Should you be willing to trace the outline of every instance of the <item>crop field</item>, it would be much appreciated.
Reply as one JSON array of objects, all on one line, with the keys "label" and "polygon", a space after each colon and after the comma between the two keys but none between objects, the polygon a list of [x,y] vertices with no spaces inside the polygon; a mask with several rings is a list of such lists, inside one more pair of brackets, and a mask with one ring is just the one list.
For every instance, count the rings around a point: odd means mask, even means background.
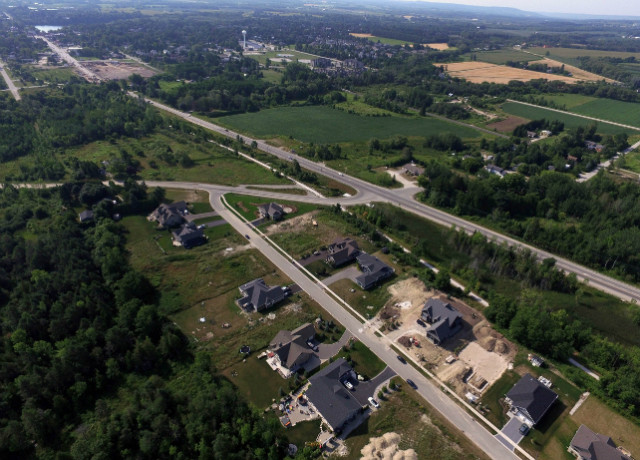
[{"label": "crop field", "polygon": [[[517,103],[508,102],[502,105],[502,110],[509,114],[524,118],[531,120],[539,119],[558,120],[565,124],[565,129],[574,129],[581,126],[586,126],[595,122],[580,117],[548,110],[543,108],[533,107]],[[597,122],[597,131],[602,134],[615,134],[623,132],[630,134],[634,134],[633,130],[606,123]]]},{"label": "crop field", "polygon": [[451,49],[447,43],[426,43],[422,45],[429,47],[434,50],[441,51],[443,51]]},{"label": "crop field", "polygon": [[399,45],[412,44],[412,42],[376,36],[366,33],[350,33],[351,36],[359,38],[366,38],[373,42],[379,42],[383,44],[394,45]]},{"label": "crop field", "polygon": [[550,57],[574,59],[581,56],[598,57],[614,57],[623,58],[634,57],[640,61],[640,53],[628,52],[621,52],[598,50],[593,50],[578,48],[552,48],[532,47],[527,50],[534,54],[544,55],[548,52]]},{"label": "crop field", "polygon": [[599,98],[574,107],[571,111],[576,113],[608,120],[616,122],[640,127],[640,103],[625,102]]},{"label": "crop field", "polygon": [[544,100],[550,101],[554,103],[560,107],[563,107],[570,112],[573,108],[592,101],[598,98],[577,94],[550,94],[544,96]]},{"label": "crop field", "polygon": [[502,84],[506,84],[512,81],[519,81],[526,82],[537,79],[545,79],[553,81],[561,81],[572,84],[577,82],[578,79],[561,75],[549,74],[522,69],[499,65],[478,61],[449,63],[435,64],[437,66],[444,66],[446,72],[453,77],[464,79],[473,83],[481,83],[485,82]]},{"label": "crop field", "polygon": [[[526,53],[513,49],[505,49],[501,50],[497,50],[474,52],[477,60],[503,66],[507,61],[522,62],[527,62],[540,60],[541,57]],[[470,57],[471,53],[466,56]]]},{"label": "crop field", "polygon": [[609,83],[613,83],[616,81],[609,78],[604,77],[581,69],[573,65],[556,60],[546,58],[536,62],[536,64],[541,64],[546,65],[549,67],[559,67],[564,66],[565,71],[571,72],[573,77],[579,80],[586,81],[599,81],[604,80]]},{"label": "crop field", "polygon": [[400,135],[425,137],[432,134],[451,132],[463,138],[479,138],[480,133],[472,129],[432,118],[404,117],[397,116],[385,117],[365,117],[322,106],[310,106],[306,107],[286,107],[264,110],[259,112],[235,115],[218,118],[216,122],[234,129],[262,138],[282,136],[290,136],[304,142],[325,143],[367,141],[372,138],[385,139]]}]

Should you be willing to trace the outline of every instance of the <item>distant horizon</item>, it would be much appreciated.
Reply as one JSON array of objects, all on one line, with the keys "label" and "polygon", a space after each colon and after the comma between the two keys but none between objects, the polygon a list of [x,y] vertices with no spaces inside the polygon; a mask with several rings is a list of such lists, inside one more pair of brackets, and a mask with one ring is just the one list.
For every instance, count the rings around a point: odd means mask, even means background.
[{"label": "distant horizon", "polygon": [[[563,2],[559,2],[556,0],[537,0],[534,4],[522,2],[521,0],[440,0],[439,3],[447,3],[463,5],[487,7],[502,7],[515,8],[524,11],[541,14],[549,13],[562,14],[590,15],[613,16],[625,16],[640,17],[640,2],[631,4],[628,2],[620,0],[613,0],[606,2],[599,0],[567,0]],[[423,2],[438,3],[438,0],[416,0]],[[535,10],[531,7],[535,5]]]}]

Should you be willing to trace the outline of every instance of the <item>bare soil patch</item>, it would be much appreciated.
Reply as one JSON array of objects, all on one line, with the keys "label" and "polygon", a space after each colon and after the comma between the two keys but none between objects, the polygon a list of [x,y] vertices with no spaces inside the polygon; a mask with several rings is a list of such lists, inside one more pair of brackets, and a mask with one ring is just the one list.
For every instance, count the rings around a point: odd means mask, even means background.
[{"label": "bare soil patch", "polygon": [[461,78],[474,83],[491,82],[501,84],[506,84],[513,80],[527,82],[536,79],[545,79],[553,81],[562,81],[573,84],[579,81],[579,79],[560,75],[548,74],[527,70],[492,64],[480,61],[472,61],[468,62],[434,64],[437,66],[443,66],[446,72],[453,77]]},{"label": "bare soil patch", "polygon": [[265,229],[265,233],[268,235],[276,233],[284,232],[284,231],[292,233],[303,233],[308,231],[312,228],[315,217],[318,213],[316,210],[315,211],[294,217],[285,221],[272,224]]},{"label": "bare soil patch", "polygon": [[368,33],[350,33],[350,35],[358,38],[362,38],[373,37],[373,35]]},{"label": "bare soil patch", "polygon": [[156,73],[156,72],[146,67],[130,63],[118,61],[86,61],[82,63],[87,68],[101,77],[106,80],[126,79],[133,74],[137,74],[145,78],[153,77]]},{"label": "bare soil patch", "polygon": [[435,50],[442,51],[449,49],[449,47],[447,43],[425,43],[427,44],[423,44],[423,45]]},{"label": "bare soil patch", "polygon": [[510,133],[518,126],[526,123],[530,120],[520,117],[514,116],[510,116],[503,120],[486,125],[487,129],[494,129],[499,132],[506,133]]}]

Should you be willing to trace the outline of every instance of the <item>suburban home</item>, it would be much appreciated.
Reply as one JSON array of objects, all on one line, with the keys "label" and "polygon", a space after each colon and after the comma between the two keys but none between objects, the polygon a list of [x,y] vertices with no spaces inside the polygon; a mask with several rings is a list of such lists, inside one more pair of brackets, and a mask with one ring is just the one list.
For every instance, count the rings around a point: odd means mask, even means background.
[{"label": "suburban home", "polygon": [[390,277],[394,274],[394,270],[376,257],[366,253],[362,253],[357,257],[357,261],[363,273],[354,279],[358,285],[364,289],[368,289],[377,284],[377,283]]},{"label": "suburban home", "polygon": [[173,238],[173,246],[182,246],[187,249],[203,244],[208,240],[202,229],[198,228],[193,222],[184,225],[180,228],[172,232]]},{"label": "suburban home", "polygon": [[490,173],[491,174],[500,175],[498,176],[503,177],[507,174],[506,173],[504,169],[492,164],[490,165],[486,165],[484,169]]},{"label": "suburban home", "polygon": [[402,167],[402,172],[408,175],[415,176],[419,176],[423,174],[425,170],[425,169],[419,166],[414,163],[408,163],[403,166]]},{"label": "suburban home", "polygon": [[622,452],[614,443],[610,437],[596,433],[584,425],[581,425],[575,434],[569,445],[568,451],[580,460],[631,460],[631,457]]},{"label": "suburban home", "polygon": [[157,222],[159,227],[164,228],[172,228],[180,225],[185,221],[184,216],[188,214],[187,205],[184,200],[169,204],[162,204],[155,209],[147,218],[150,221]]},{"label": "suburban home", "polygon": [[272,203],[265,204],[258,206],[258,210],[261,218],[268,218],[275,221],[282,219],[284,215],[284,211],[282,207],[276,203],[270,202]]},{"label": "suburban home", "polygon": [[421,313],[421,318],[430,325],[426,332],[426,337],[436,345],[439,345],[449,338],[459,332],[462,327],[462,315],[452,306],[448,303],[443,302],[439,299],[431,298],[425,304]]},{"label": "suburban home", "polygon": [[350,238],[344,238],[344,239],[336,241],[328,246],[326,262],[333,267],[338,267],[348,263],[356,259],[360,252],[357,242]]},{"label": "suburban home", "polygon": [[285,298],[285,291],[282,287],[278,286],[269,287],[261,277],[238,287],[243,297],[237,300],[238,305],[245,310],[256,311],[260,311],[271,307],[281,301]]},{"label": "suburban home", "polygon": [[535,426],[543,417],[548,411],[559,396],[547,387],[541,382],[528,373],[518,381],[506,395],[505,401],[510,407],[509,411],[524,423],[531,427]]},{"label": "suburban home", "polygon": [[585,141],[585,147],[589,150],[594,150],[599,153],[600,152],[604,149],[604,145],[591,141],[587,140],[589,141]]},{"label": "suburban home", "polygon": [[285,330],[280,330],[269,345],[269,357],[277,361],[278,367],[289,372],[283,372],[283,377],[287,378],[293,373],[302,368],[306,370],[310,370],[321,364],[319,359],[310,359],[315,356],[313,351],[307,343],[313,340],[315,336],[315,329],[312,323],[307,323],[291,331]]},{"label": "suburban home", "polygon": [[339,358],[328,366],[309,378],[310,386],[305,393],[309,401],[315,408],[323,420],[334,432],[341,429],[346,423],[355,418],[363,407],[343,384],[346,379],[357,379],[356,374],[343,358]]},{"label": "suburban home", "polygon": [[80,223],[84,223],[89,222],[94,220],[94,214],[92,210],[85,210],[80,213],[78,218]]}]

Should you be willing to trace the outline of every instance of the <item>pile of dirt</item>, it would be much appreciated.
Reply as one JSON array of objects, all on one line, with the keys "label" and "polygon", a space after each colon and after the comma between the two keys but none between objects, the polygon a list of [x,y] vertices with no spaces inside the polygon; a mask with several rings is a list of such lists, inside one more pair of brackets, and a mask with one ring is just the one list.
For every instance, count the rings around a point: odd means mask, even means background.
[{"label": "pile of dirt", "polygon": [[362,448],[361,453],[361,459],[368,460],[377,460],[381,459],[386,460],[417,460],[418,458],[417,453],[412,449],[404,450],[400,450],[398,446],[401,438],[397,433],[389,432],[380,437],[375,438],[371,438],[369,444]]},{"label": "pile of dirt", "polygon": [[410,337],[405,336],[398,338],[398,343],[402,345],[407,348],[410,348],[412,344],[412,341]]},{"label": "pile of dirt", "polygon": [[494,351],[500,354],[504,355],[508,354],[510,350],[507,344],[503,341],[497,341],[496,344]]},{"label": "pile of dirt", "polygon": [[[270,234],[281,232],[283,231],[303,233],[314,227],[313,222],[318,212],[311,212],[292,218],[280,223],[275,223],[267,227],[265,233]],[[297,212],[293,207],[292,212]]]},{"label": "pile of dirt", "polygon": [[380,318],[383,320],[394,318],[398,315],[398,311],[395,307],[388,305],[381,310],[380,314]]}]

